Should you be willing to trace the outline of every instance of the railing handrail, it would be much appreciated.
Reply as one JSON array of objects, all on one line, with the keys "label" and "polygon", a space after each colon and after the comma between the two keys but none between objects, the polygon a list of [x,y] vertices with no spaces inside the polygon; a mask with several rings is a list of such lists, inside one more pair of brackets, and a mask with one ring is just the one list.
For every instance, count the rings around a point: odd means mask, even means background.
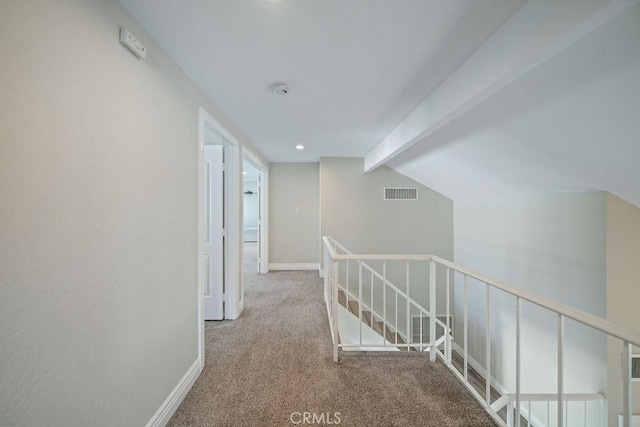
[{"label": "railing handrail", "polygon": [[640,332],[636,330],[589,313],[512,285],[500,280],[494,279],[459,265],[453,262],[434,255],[353,255],[338,254],[334,248],[343,246],[329,236],[323,236],[323,240],[332,258],[338,260],[360,260],[433,261],[501,290],[507,293],[578,322],[636,346],[640,347]]},{"label": "railing handrail", "polygon": [[[567,402],[571,401],[573,402],[578,401],[582,402],[589,401],[602,401],[607,400],[601,393],[563,393],[563,401]],[[553,402],[557,401],[558,395],[557,393],[520,393],[520,401],[529,401],[533,402],[544,401],[551,401]],[[509,393],[504,395],[511,400],[516,400],[516,393]]]},{"label": "railing handrail", "polygon": [[[421,312],[425,313],[430,316],[431,316],[430,312],[420,304],[397,287],[385,277],[376,271],[366,263],[358,259],[356,259],[361,265],[381,280],[403,298],[407,299],[412,304]],[[342,245],[333,239],[329,237],[338,248],[350,256],[354,254]],[[436,322],[446,330],[448,329],[446,324],[438,319],[436,314]],[[373,307],[368,307],[372,313],[380,317],[380,315],[374,311]],[[362,303],[362,297],[357,299]],[[332,253],[332,258],[335,258]]]}]

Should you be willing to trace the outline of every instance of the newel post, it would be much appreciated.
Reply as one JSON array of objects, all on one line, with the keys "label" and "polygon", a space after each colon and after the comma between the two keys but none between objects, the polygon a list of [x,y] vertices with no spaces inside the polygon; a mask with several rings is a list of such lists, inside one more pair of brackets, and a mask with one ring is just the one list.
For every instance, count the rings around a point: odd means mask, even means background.
[{"label": "newel post", "polygon": [[435,262],[432,258],[429,262],[429,277],[430,313],[429,317],[430,321],[430,360],[435,363],[436,357],[436,285],[436,266]]},{"label": "newel post", "polygon": [[339,303],[338,296],[338,278],[339,276],[338,261],[334,261],[332,268],[332,278],[331,282],[332,286],[332,318],[334,335],[333,338],[333,356],[334,362],[339,362],[338,345],[339,340],[338,317],[338,307]]}]

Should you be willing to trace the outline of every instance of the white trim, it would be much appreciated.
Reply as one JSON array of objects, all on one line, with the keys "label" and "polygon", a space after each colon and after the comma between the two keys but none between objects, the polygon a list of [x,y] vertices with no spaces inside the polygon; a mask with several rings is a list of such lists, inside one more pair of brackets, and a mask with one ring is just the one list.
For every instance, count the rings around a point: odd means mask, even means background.
[{"label": "white trim", "polygon": [[269,227],[268,212],[268,184],[269,170],[268,166],[264,163],[251,151],[245,147],[243,147],[243,158],[246,158],[253,166],[257,168],[261,176],[259,192],[260,202],[260,217],[259,219],[261,223],[259,240],[260,244],[260,268],[259,273],[269,273],[268,264],[268,231]]},{"label": "white trim", "polygon": [[203,257],[204,259],[204,242],[203,238],[205,230],[204,221],[204,200],[202,195],[205,187],[204,166],[205,113],[207,112],[201,107],[199,107],[198,114],[198,162],[197,166],[198,174],[198,194],[197,198],[198,202],[197,208],[198,226],[198,245],[197,274],[198,278],[197,295],[196,294],[198,308],[197,313],[198,349],[199,358],[204,366],[205,355],[204,308],[205,278]]},{"label": "white trim", "polygon": [[259,159],[252,151],[245,147],[243,147],[243,155],[245,158],[246,156],[248,161],[253,164],[256,168],[263,171],[268,169],[268,166]]},{"label": "white trim", "polygon": [[203,368],[202,359],[198,358],[188,370],[159,408],[146,425],[148,427],[165,426],[169,421],[182,402],[184,398],[199,376]]},{"label": "white trim", "polygon": [[[640,415],[632,415],[632,427],[636,427],[640,426]],[[624,423],[624,418],[623,414],[618,414],[618,425],[619,427],[623,427]]]},{"label": "white trim", "polygon": [[215,128],[217,132],[224,135],[225,142],[225,282],[225,292],[227,296],[225,303],[225,319],[237,319],[241,312],[243,304],[242,279],[243,275],[242,270],[243,266],[242,259],[243,255],[242,232],[242,212],[243,198],[241,194],[242,190],[242,163],[243,159],[240,151],[241,147],[239,142],[227,132],[226,136],[219,128]]},{"label": "white trim", "polygon": [[269,270],[290,270],[288,271],[295,270],[319,270],[319,263],[269,263],[268,266]]},{"label": "white trim", "polygon": [[[225,318],[229,320],[237,320],[244,309],[244,299],[243,299],[237,304],[237,308],[232,314],[230,313],[225,315]],[[233,318],[232,316],[233,313]]]},{"label": "white trim", "polygon": [[234,319],[240,316],[243,306],[243,300],[239,288],[243,285],[239,282],[242,277],[240,264],[242,245],[240,241],[242,222],[239,217],[242,212],[242,198],[240,194],[242,169],[242,157],[240,153],[241,146],[239,141],[202,107],[198,107],[198,250],[198,316],[197,321],[199,354],[204,366],[205,361],[204,326],[204,265],[202,261],[204,252],[204,243],[202,239],[204,227],[203,202],[204,177],[203,168],[204,155],[205,135],[209,135],[224,142],[226,148],[225,153],[225,167],[226,171],[225,188],[225,226],[226,230],[225,241],[225,285],[227,296],[225,300],[225,317]]},{"label": "white trim", "polygon": [[262,215],[261,221],[260,252],[261,256],[260,273],[268,273],[269,247],[269,195],[268,191],[269,185],[269,169],[267,168],[262,171],[262,180],[260,190],[260,207]]}]

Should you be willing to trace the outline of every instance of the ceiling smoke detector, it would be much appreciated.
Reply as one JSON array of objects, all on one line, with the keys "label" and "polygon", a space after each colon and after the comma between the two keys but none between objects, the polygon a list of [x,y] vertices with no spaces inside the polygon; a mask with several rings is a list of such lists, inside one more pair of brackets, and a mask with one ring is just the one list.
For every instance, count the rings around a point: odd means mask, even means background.
[{"label": "ceiling smoke detector", "polygon": [[285,83],[275,83],[271,85],[271,87],[272,91],[278,95],[283,96],[284,96],[288,95],[291,91],[291,89],[289,85]]}]

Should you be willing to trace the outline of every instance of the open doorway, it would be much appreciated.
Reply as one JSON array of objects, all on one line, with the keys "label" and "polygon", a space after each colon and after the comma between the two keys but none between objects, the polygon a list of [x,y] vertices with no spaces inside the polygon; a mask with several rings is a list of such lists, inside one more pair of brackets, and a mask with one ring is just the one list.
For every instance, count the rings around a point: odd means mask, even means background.
[{"label": "open doorway", "polygon": [[259,249],[260,205],[260,171],[252,163],[245,159],[243,163],[243,231],[244,253],[243,259],[244,265],[244,276],[246,277],[259,273]]},{"label": "open doorway", "polygon": [[268,272],[267,267],[267,190],[268,168],[249,152],[245,150],[243,165],[243,212],[244,278],[255,274]]},{"label": "open doorway", "polygon": [[[199,244],[198,249],[198,270],[199,282],[198,301],[199,347],[202,364],[204,364],[204,318],[217,319],[237,319],[242,311],[244,303],[242,287],[240,253],[242,245],[242,227],[241,216],[242,204],[241,193],[242,159],[241,146],[237,139],[201,107],[199,113],[199,144],[198,167],[199,172],[198,219]],[[205,311],[205,304],[211,305]]]}]

